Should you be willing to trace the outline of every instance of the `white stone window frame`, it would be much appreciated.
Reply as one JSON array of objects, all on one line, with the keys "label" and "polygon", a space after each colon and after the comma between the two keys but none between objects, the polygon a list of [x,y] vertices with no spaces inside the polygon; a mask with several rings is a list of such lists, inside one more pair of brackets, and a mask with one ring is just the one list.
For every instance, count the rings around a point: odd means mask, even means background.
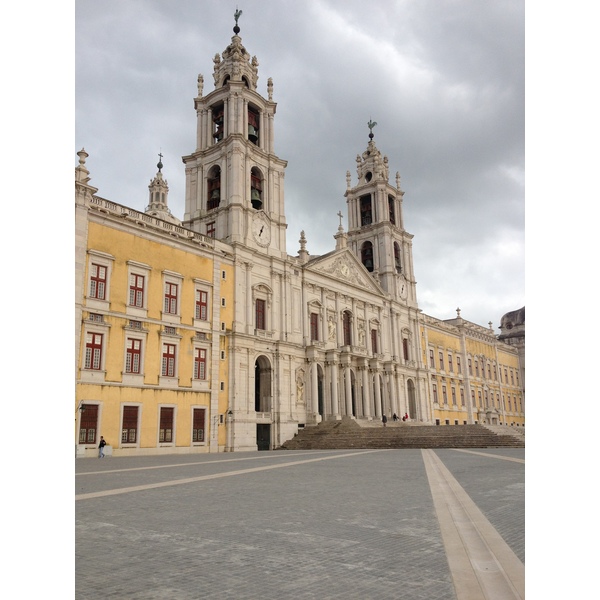
[{"label": "white stone window frame", "polygon": [[[192,388],[195,391],[211,392],[211,345],[205,341],[199,341],[194,337],[192,340],[192,370],[191,374]],[[205,379],[198,379],[194,377],[194,373],[196,356],[196,350],[201,350],[205,350],[206,354]]]},{"label": "white stone window frame", "polygon": [[[141,426],[143,406],[142,402],[125,402],[121,404],[120,415],[119,442],[119,448],[140,448]],[[137,431],[136,442],[122,442],[122,437],[124,413],[125,407],[138,407],[137,422]]]},{"label": "white stone window frame", "polygon": [[[110,323],[97,321],[85,320],[83,331],[83,342],[81,351],[80,376],[82,382],[104,383],[106,374],[106,360],[108,344],[108,338],[110,327]],[[87,341],[87,335],[90,333],[102,334],[102,341],[100,369],[85,369],[85,358]]]},{"label": "white stone window frame", "polygon": [[[148,330],[142,327],[142,329],[131,327],[128,322],[124,327],[123,369],[122,374],[122,383],[128,385],[141,385],[144,380],[144,369]],[[127,339],[135,339],[141,341],[140,360],[140,373],[127,373],[126,370],[127,348]]]},{"label": "white stone window frame", "polygon": [[[202,446],[206,446],[208,443],[208,438],[209,412],[207,406],[203,405],[199,405],[195,404],[190,407],[190,438],[192,447]],[[204,441],[193,441],[193,433],[194,419],[193,421],[194,410],[204,410]]]},{"label": "white stone window frame", "polygon": [[[256,335],[264,335],[271,336],[273,332],[271,326],[273,322],[273,315],[271,314],[272,306],[272,300],[273,292],[271,288],[263,283],[252,286],[252,296],[253,318],[254,330]],[[256,319],[257,310],[256,309],[256,300],[265,300],[265,325],[264,329],[258,329]]]},{"label": "white stone window frame", "polygon": [[[103,403],[99,400],[95,399],[89,400],[83,399],[79,402],[77,414],[77,435],[77,446],[86,449],[93,449],[97,450],[102,432],[102,419]],[[79,438],[81,426],[82,414],[81,407],[84,405],[93,405],[97,407],[97,411],[96,432],[95,431],[96,439],[95,443],[87,442],[80,442]]]},{"label": "white stone window frame", "polygon": [[381,325],[380,321],[376,318],[371,318],[368,322],[368,335],[369,345],[372,346],[372,331],[375,330],[376,332],[377,346],[377,352],[375,353],[372,348],[370,348],[371,352],[376,356],[383,356],[382,340],[381,329]]},{"label": "white stone window frame", "polygon": [[[178,410],[177,404],[169,403],[160,403],[157,408],[157,419],[156,442],[156,448],[171,447],[176,447],[177,422]],[[164,441],[160,442],[160,428],[161,424],[160,417],[162,408],[173,408],[173,420],[171,434],[171,442]]]},{"label": "white stone window frame", "polygon": [[[92,249],[88,249],[88,265],[85,296],[86,300],[86,307],[92,310],[108,311],[110,308],[110,286],[113,267],[115,258],[110,254]],[[90,297],[91,276],[93,263],[106,268],[105,292],[104,299],[99,299]]]},{"label": "white stone window frame", "polygon": [[[159,368],[159,386],[167,388],[175,388],[179,386],[179,368],[181,348],[181,335],[177,334],[168,333],[163,330],[160,333],[160,345]],[[166,344],[170,344],[175,346],[175,354],[174,375],[172,376],[162,375],[162,362]]]},{"label": "white stone window frame", "polygon": [[[322,345],[324,342],[324,331],[323,327],[324,319],[324,307],[320,301],[316,300],[312,300],[307,303],[307,324],[308,328],[307,337],[310,345]],[[317,340],[312,339],[311,316],[312,314],[318,314],[318,319],[317,328],[319,336]]]},{"label": "white stone window frame", "polygon": [[[161,312],[162,320],[167,323],[179,325],[181,322],[181,309],[184,277],[180,274],[172,271],[164,270],[162,273],[162,297]],[[164,308],[165,288],[167,284],[177,285],[177,296],[175,313],[165,312]]]},{"label": "white stone window frame", "polygon": [[[150,281],[151,268],[149,265],[135,261],[127,261],[128,268],[126,294],[126,314],[134,319],[147,318],[148,312],[148,293]],[[130,297],[130,282],[132,274],[144,277],[144,287],[143,292],[142,307],[133,306],[129,303]]]},{"label": "white stone window frame", "polygon": [[[194,286],[194,305],[193,324],[194,328],[203,331],[208,332],[212,330],[212,309],[213,287],[210,282],[197,278],[193,278]],[[206,320],[196,318],[196,296],[197,292],[207,292],[207,316]]]}]

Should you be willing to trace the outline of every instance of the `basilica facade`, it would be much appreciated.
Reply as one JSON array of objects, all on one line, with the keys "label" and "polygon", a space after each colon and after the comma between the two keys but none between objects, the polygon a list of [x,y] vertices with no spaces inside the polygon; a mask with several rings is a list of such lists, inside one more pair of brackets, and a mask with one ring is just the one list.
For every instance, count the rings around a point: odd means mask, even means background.
[{"label": "basilica facade", "polygon": [[91,185],[86,152],[81,150],[76,171],[76,447],[79,456],[94,456],[100,434],[108,441],[114,454],[237,451],[277,448],[303,428],[331,419],[381,420],[384,416],[407,415],[410,421],[441,425],[483,422],[524,426],[523,389],[519,382],[520,358],[516,348],[496,338],[493,331],[460,318],[443,321],[422,314],[418,307],[412,251],[413,237],[405,228],[400,174],[390,177],[387,157],[377,148],[372,131],[356,158],[356,175],[346,175],[347,231],[340,223],[331,252],[317,257],[308,254],[304,231],[300,235],[298,256],[287,255],[284,175],[288,164],[275,153],[275,106],[272,80],[268,80],[266,97],[257,91],[258,61],[246,51],[236,25],[230,45],[213,59],[212,89],[205,94],[204,76],[198,75],[196,149],[185,157],[185,213],[180,221],[168,209],[168,186],[162,175],[162,162],[149,186],[149,204],[143,212],[103,199]]}]

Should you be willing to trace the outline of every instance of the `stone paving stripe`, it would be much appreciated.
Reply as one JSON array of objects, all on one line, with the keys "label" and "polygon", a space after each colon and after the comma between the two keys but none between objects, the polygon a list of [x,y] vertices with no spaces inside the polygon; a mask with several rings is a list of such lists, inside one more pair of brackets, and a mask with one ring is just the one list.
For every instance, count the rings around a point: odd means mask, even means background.
[{"label": "stone paving stripe", "polygon": [[495,454],[464,449],[455,449],[456,451],[461,452],[474,454],[484,456],[490,458],[494,458],[502,460],[511,461],[523,464],[525,464],[525,459],[503,456]]},{"label": "stone paving stripe", "polygon": [[454,584],[457,600],[523,600],[525,596],[525,571],[522,563],[458,483],[433,450],[423,449],[422,453],[450,570]]},{"label": "stone paving stripe", "polygon": [[166,487],[231,476],[248,474],[255,472],[293,466],[310,463],[371,453],[376,452],[382,452],[387,450],[376,449],[378,450],[368,450],[364,452],[354,452],[347,454],[320,457],[313,459],[294,461],[280,464],[244,469],[222,473],[207,475],[184,479],[116,489],[76,495],[75,500],[77,501],[141,491],[163,487]]},{"label": "stone paving stripe", "polygon": [[[157,465],[142,467],[136,467],[117,469],[75,473],[76,476],[98,475],[134,471],[153,470],[157,469],[178,468],[190,466],[205,465],[213,464],[213,461],[208,461],[203,461],[191,462],[163,465]],[[253,460],[270,459],[274,457],[274,453],[266,454],[264,456],[226,459],[218,461],[218,465],[228,462],[235,462]],[[305,451],[307,452],[293,453],[287,452],[278,454],[277,458],[287,458],[306,455],[313,451]]]}]

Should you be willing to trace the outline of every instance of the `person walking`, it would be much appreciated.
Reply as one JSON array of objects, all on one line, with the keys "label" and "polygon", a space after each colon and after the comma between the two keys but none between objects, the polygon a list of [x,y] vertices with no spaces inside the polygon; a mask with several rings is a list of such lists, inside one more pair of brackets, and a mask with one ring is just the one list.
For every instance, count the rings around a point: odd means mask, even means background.
[{"label": "person walking", "polygon": [[387,421],[387,416],[384,414],[382,418],[383,426],[386,427]]},{"label": "person walking", "polygon": [[98,458],[104,458],[104,447],[106,446],[106,442],[103,437],[102,435],[100,440],[99,447],[99,454]]}]

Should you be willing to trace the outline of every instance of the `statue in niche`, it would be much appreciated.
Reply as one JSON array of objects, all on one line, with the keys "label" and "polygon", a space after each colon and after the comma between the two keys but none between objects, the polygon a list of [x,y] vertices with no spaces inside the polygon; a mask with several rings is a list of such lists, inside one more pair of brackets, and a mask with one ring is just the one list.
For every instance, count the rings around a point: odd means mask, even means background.
[{"label": "statue in niche", "polygon": [[361,322],[358,327],[358,332],[359,346],[364,346],[365,344],[365,328],[363,323]]},{"label": "statue in niche", "polygon": [[304,390],[304,381],[303,374],[304,373],[300,372],[297,377],[296,384],[297,382],[297,402],[301,403],[305,400],[303,398]]},{"label": "statue in niche", "polygon": [[198,77],[198,97],[202,97],[203,93],[203,91],[204,79],[202,74],[199,74]]},{"label": "statue in niche", "polygon": [[336,332],[335,323],[333,317],[334,316],[329,316],[328,320],[328,324],[329,340],[335,340],[336,336]]}]

